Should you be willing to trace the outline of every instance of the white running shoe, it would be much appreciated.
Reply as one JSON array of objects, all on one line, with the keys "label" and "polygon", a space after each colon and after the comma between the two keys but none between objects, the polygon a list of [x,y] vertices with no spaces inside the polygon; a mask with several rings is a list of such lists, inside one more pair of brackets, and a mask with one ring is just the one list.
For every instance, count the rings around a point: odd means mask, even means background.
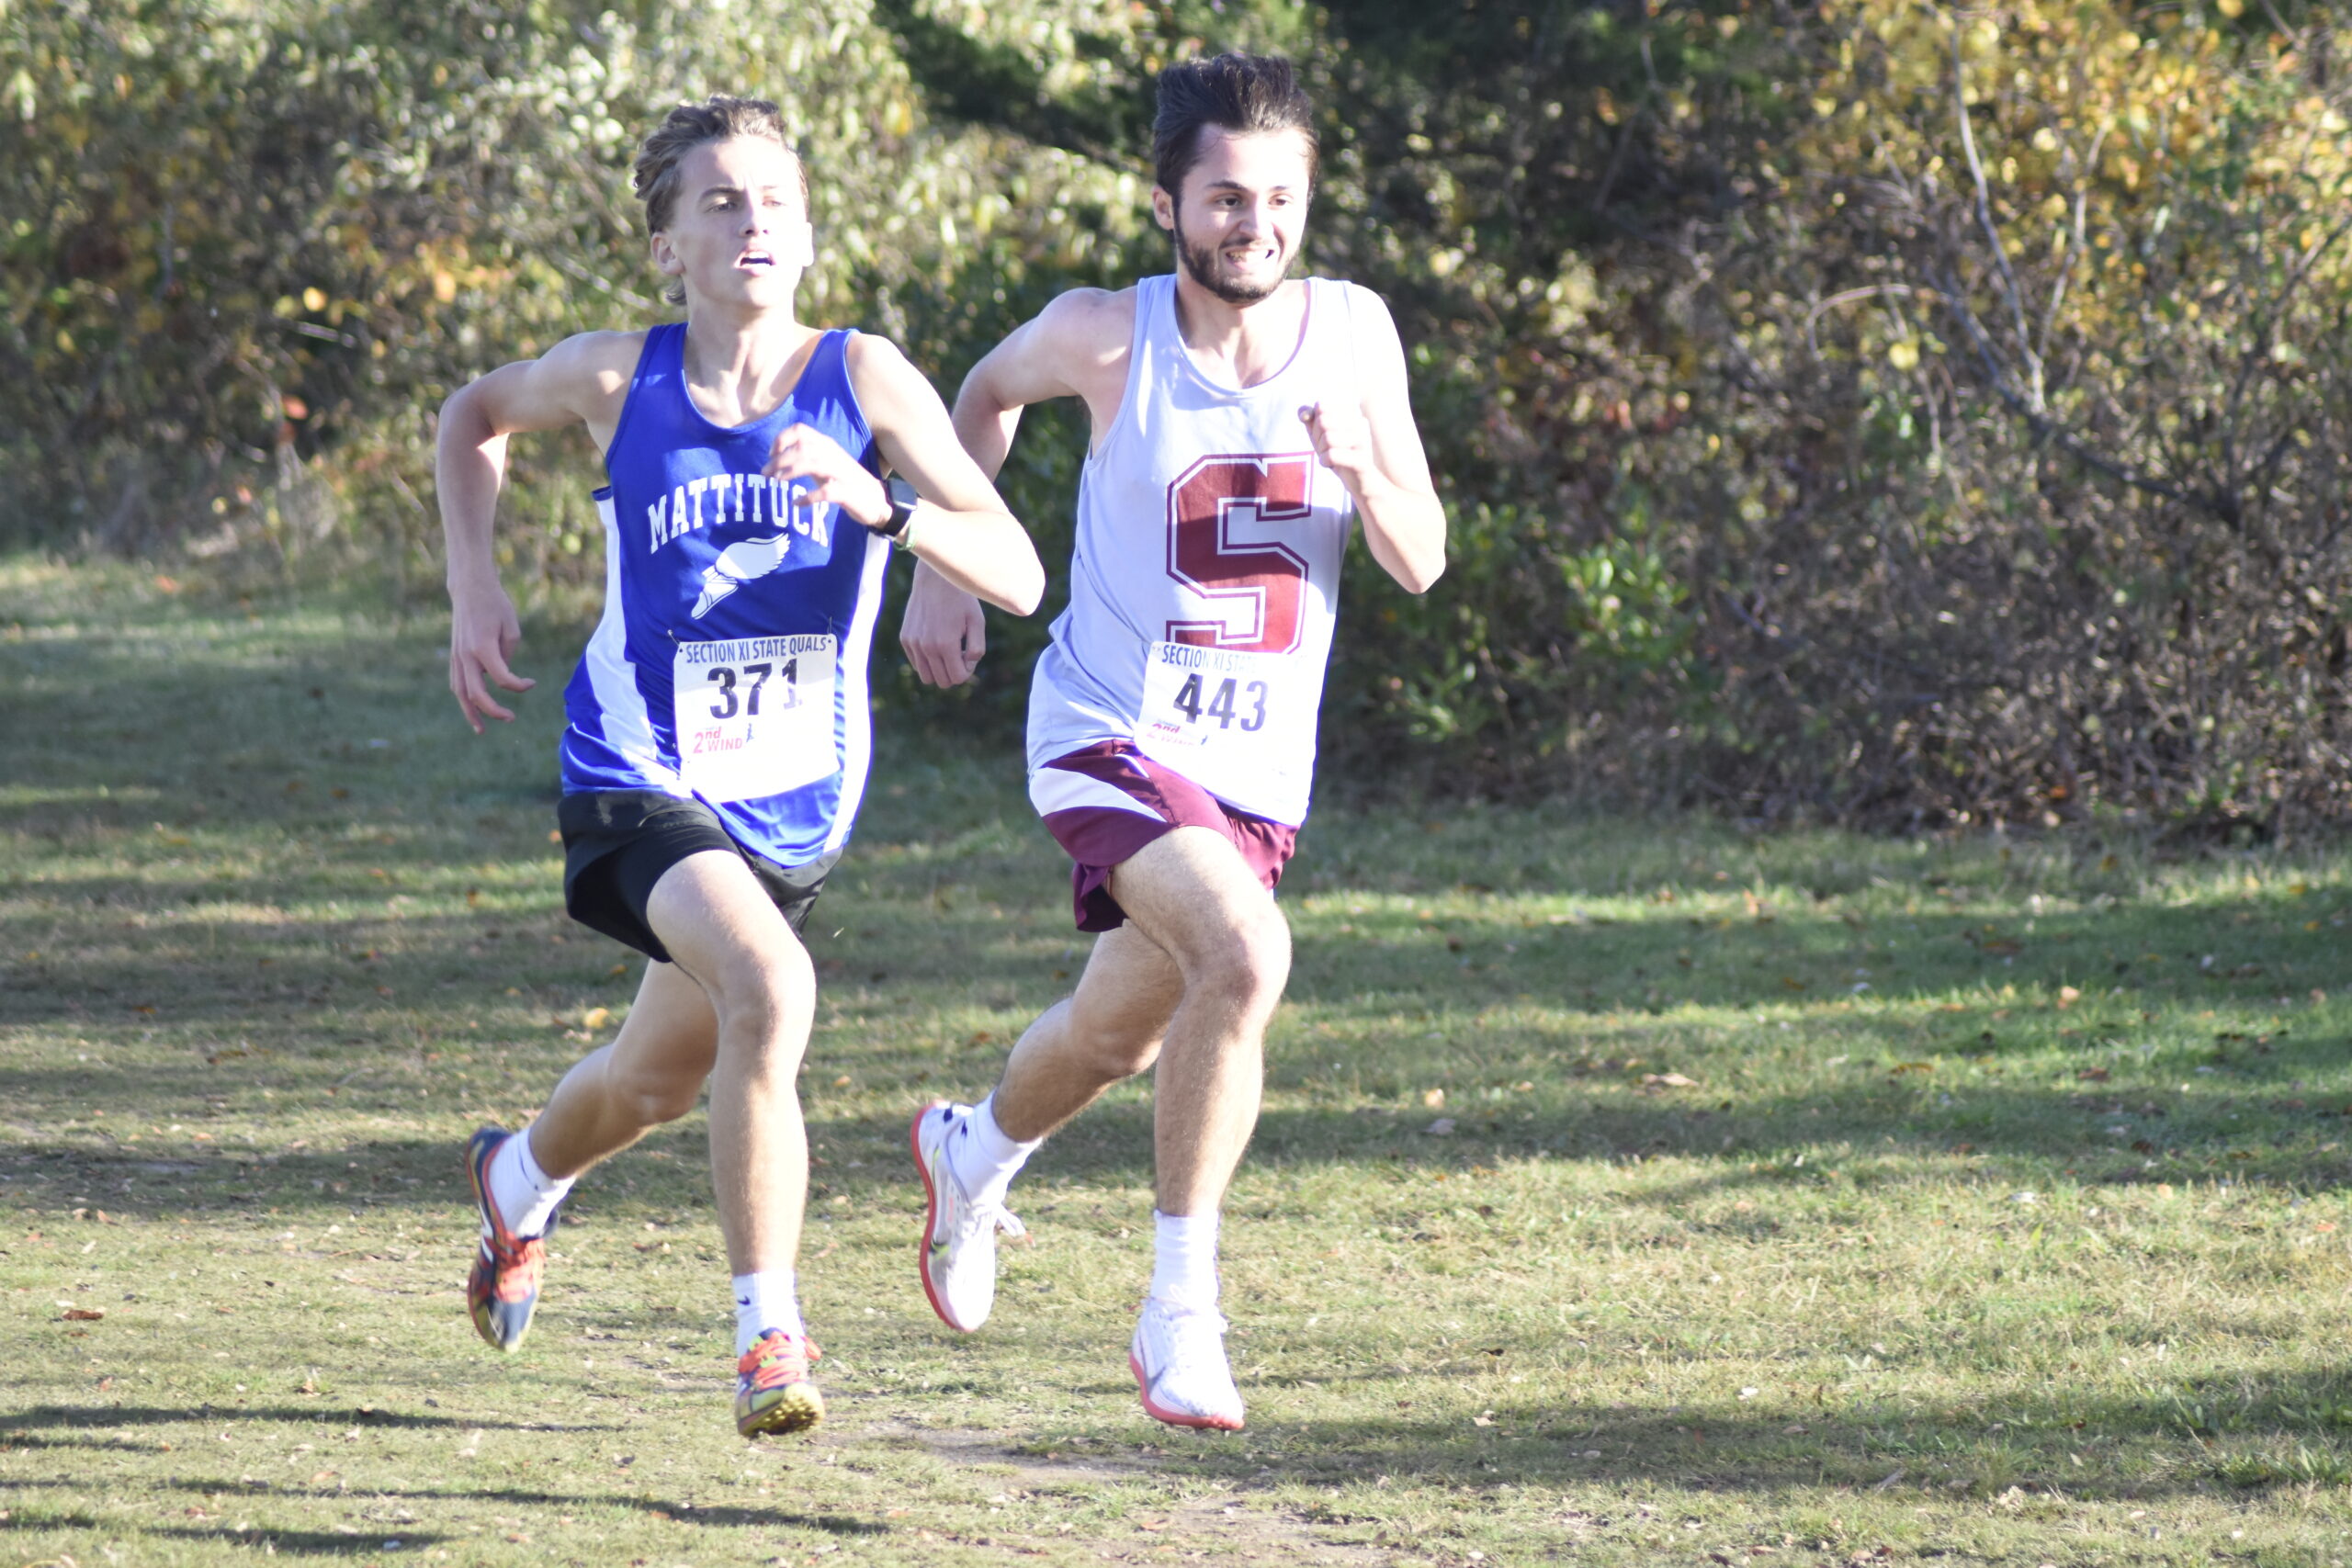
[{"label": "white running shoe", "polygon": [[1156,1419],[1174,1426],[1232,1431],[1244,1427],[1244,1405],[1233,1380],[1222,1340],[1227,1323],[1218,1313],[1186,1310],[1155,1297],[1146,1299],[1133,1341],[1130,1362],[1145,1410]]},{"label": "white running shoe", "polygon": [[1018,1237],[1026,1235],[1022,1224],[999,1201],[975,1201],[965,1192],[945,1156],[949,1136],[974,1108],[937,1100],[919,1112],[910,1128],[910,1145],[927,1194],[927,1215],[920,1253],[922,1285],[933,1310],[949,1327],[967,1333],[980,1328],[990,1314],[994,1298],[997,1232]]}]

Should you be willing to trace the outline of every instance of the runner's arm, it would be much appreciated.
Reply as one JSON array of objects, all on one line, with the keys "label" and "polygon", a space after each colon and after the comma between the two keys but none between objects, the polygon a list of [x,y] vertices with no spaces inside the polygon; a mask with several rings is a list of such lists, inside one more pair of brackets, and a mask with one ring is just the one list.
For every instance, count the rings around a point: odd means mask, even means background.
[{"label": "runner's arm", "polygon": [[[1133,295],[1084,288],[1057,296],[1039,315],[1016,329],[972,369],[962,385],[954,410],[955,433],[967,452],[990,479],[1002,468],[1024,406],[1067,395],[1087,398],[1091,414],[1107,418],[1123,389],[1133,323]],[[969,679],[985,651],[985,622],[974,599],[926,566],[917,568],[899,637],[920,679],[940,688],[953,687]]]},{"label": "runner's arm", "polygon": [[[1123,387],[1133,321],[1133,294],[1079,288],[1057,297],[1037,316],[1016,329],[972,369],[960,389],[953,414],[956,437],[984,474],[993,479],[1005,459],[1024,406],[1061,396],[1082,396],[1098,422],[1114,411]],[[899,637],[920,679],[936,687],[952,687],[970,679],[985,650],[985,620],[972,598],[926,565],[917,568]]]},{"label": "runner's arm", "polygon": [[436,489],[445,533],[447,585],[452,605],[450,685],[468,724],[480,734],[484,716],[509,722],[514,716],[490,694],[492,685],[512,692],[528,691],[536,682],[514,675],[509,665],[519,638],[519,622],[500,581],[492,545],[496,502],[503,482],[507,439],[513,433],[557,429],[578,421],[606,429],[627,386],[638,334],[592,333],[568,339],[541,358],[508,364],[458,389],[442,406],[436,442]]},{"label": "runner's arm", "polygon": [[1085,397],[1097,421],[1110,417],[1123,387],[1134,321],[1133,295],[1084,288],[1058,295],[1035,317],[1019,326],[974,367],[960,388],[954,412],[955,432],[966,450],[991,479],[1001,469],[1024,406],[1065,396]]},{"label": "runner's arm", "polygon": [[[911,554],[954,586],[1020,615],[1033,613],[1044,592],[1044,570],[1027,534],[1005,507],[988,476],[957,441],[956,426],[934,390],[895,345],[883,339],[863,336],[855,340],[850,372],[883,457],[892,470],[906,476],[922,500],[903,538]],[[876,480],[869,492],[837,497],[854,519],[871,525],[888,520],[888,496]]]},{"label": "runner's arm", "polygon": [[1437,496],[1410,405],[1404,355],[1391,318],[1374,296],[1359,289],[1356,299],[1372,301],[1377,313],[1359,321],[1359,373],[1363,382],[1361,406],[1315,405],[1299,411],[1319,458],[1342,479],[1362,517],[1366,543],[1379,565],[1410,593],[1424,593],[1444,570],[1447,522],[1442,503]]}]

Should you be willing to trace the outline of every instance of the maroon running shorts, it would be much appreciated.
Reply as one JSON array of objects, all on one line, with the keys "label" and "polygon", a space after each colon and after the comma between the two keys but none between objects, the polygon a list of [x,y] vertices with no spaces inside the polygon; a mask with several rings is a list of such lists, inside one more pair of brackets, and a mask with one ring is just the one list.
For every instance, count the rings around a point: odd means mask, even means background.
[{"label": "maroon running shorts", "polygon": [[1030,795],[1049,832],[1073,859],[1073,904],[1077,930],[1094,933],[1115,930],[1127,919],[1109,891],[1110,871],[1174,828],[1195,825],[1219,832],[1232,843],[1265,888],[1274,890],[1295,847],[1298,828],[1235,810],[1179,773],[1144,756],[1127,741],[1103,739],[1056,758],[1031,773]]}]

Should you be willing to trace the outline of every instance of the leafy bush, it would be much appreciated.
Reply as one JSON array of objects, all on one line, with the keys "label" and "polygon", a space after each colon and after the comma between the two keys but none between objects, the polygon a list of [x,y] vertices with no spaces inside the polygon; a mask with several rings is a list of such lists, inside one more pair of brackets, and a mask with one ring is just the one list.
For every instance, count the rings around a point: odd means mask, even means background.
[{"label": "leafy bush", "polygon": [[[485,0],[420,8],[379,0],[76,0],[0,12],[0,446],[14,538],[296,553],[325,540],[379,540],[419,575],[430,570],[430,421],[450,385],[572,331],[658,317],[626,172],[633,141],[670,102],[724,87],[784,100],[815,178],[821,253],[804,312],[890,333],[950,391],[971,360],[1058,289],[1159,269],[1167,253],[1142,213],[1151,73],[1210,41],[1287,48],[1306,63],[1326,111],[1326,165],[1309,261],[1381,289],[1407,333],[1420,418],[1453,516],[1453,570],[1426,599],[1402,595],[1357,554],[1327,716],[1326,757],[1337,775],[1903,822],[2073,814],[2100,802],[2169,818],[2273,826],[2345,806],[2346,485],[2352,150],[2341,48],[2325,8],[1987,4],[1965,14],[1909,0],[1429,6],[1379,0],[1314,12],[1284,0],[1114,6],[1091,0],[848,0],[814,26],[792,6]],[[519,446],[505,533],[521,572],[594,581],[593,453],[576,441]],[[1057,560],[1082,444],[1068,411],[1037,411],[1003,487]],[[1042,621],[1004,628],[979,691],[944,698],[885,682],[888,701],[1013,724]]]}]

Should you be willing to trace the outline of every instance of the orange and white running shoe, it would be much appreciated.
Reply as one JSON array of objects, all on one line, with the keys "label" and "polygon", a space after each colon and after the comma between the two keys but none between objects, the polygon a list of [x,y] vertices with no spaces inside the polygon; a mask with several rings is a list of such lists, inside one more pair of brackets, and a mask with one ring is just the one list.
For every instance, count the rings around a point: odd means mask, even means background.
[{"label": "orange and white running shoe", "polygon": [[933,1310],[949,1327],[967,1333],[979,1329],[992,1311],[996,1267],[996,1239],[999,1230],[1017,1238],[1026,1234],[1021,1223],[999,1201],[977,1201],[965,1192],[945,1155],[949,1138],[974,1108],[935,1100],[919,1112],[910,1128],[910,1145],[928,1197],[925,1227],[919,1253],[922,1281]]},{"label": "orange and white running shoe", "polygon": [[1244,1427],[1244,1409],[1222,1342],[1227,1321],[1214,1310],[1191,1311],[1153,1296],[1145,1301],[1132,1344],[1130,1362],[1146,1412],[1163,1423],[1187,1427],[1235,1431]]},{"label": "orange and white running shoe", "polygon": [[812,1341],[775,1329],[767,1330],[738,1361],[739,1388],[734,1407],[739,1434],[746,1437],[806,1430],[823,1419],[823,1398],[811,1380],[810,1366],[821,1354]]},{"label": "orange and white running shoe", "polygon": [[520,1237],[509,1231],[491,1195],[487,1172],[492,1159],[507,1139],[515,1135],[494,1126],[484,1126],[472,1135],[468,1147],[468,1175],[481,1219],[481,1238],[466,1286],[469,1314],[480,1336],[494,1348],[510,1352],[518,1348],[530,1326],[546,1258],[544,1237],[556,1226],[553,1213],[541,1235]]}]

